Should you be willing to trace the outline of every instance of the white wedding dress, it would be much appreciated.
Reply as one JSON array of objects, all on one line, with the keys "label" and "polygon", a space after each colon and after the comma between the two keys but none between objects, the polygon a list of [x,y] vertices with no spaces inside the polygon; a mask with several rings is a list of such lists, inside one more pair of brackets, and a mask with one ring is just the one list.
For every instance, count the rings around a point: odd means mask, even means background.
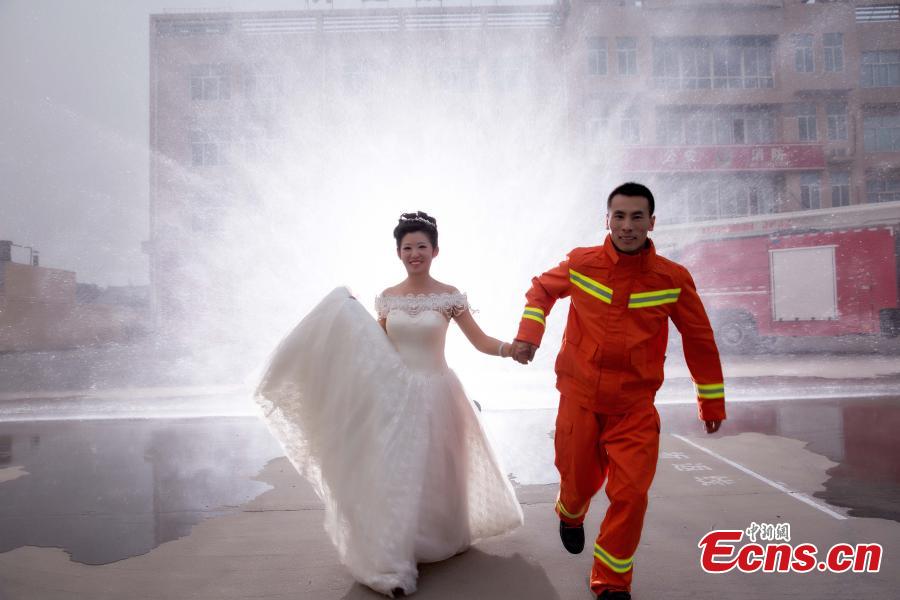
[{"label": "white wedding dress", "polygon": [[443,560],[465,550],[476,540],[510,531],[522,524],[522,512],[510,483],[501,470],[471,404],[443,355],[449,320],[469,308],[464,294],[433,294],[429,296],[380,297],[375,301],[379,316],[386,318],[387,335],[345,288],[338,288],[321,301],[283,341],[273,356],[255,395],[269,425],[295,467],[312,483],[325,505],[325,528],[353,578],[388,596],[398,587],[408,594],[416,590],[417,563]]}]

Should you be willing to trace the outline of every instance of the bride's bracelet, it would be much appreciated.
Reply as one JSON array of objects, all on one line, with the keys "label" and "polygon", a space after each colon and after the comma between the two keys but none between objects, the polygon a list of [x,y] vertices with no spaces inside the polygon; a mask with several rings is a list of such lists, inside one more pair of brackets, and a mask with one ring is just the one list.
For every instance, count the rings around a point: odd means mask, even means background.
[{"label": "bride's bracelet", "polygon": [[505,342],[500,342],[498,349],[498,356],[501,357],[505,357],[503,353],[503,349],[506,344]]}]

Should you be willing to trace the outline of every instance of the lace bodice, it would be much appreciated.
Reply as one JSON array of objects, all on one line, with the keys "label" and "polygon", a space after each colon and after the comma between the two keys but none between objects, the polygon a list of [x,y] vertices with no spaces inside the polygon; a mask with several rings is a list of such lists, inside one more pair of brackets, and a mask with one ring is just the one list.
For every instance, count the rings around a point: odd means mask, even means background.
[{"label": "lace bodice", "polygon": [[449,318],[464,313],[468,308],[466,296],[461,293],[445,293],[441,294],[395,296],[379,296],[376,300],[376,309],[380,318],[385,318],[387,335],[408,367],[413,370],[434,373],[442,372],[448,368],[444,356],[444,350]]},{"label": "lace bodice", "polygon": [[386,318],[392,310],[400,310],[414,316],[424,311],[435,311],[444,315],[447,319],[458,316],[470,308],[465,293],[456,292],[456,293],[409,294],[401,296],[380,295],[375,298],[375,309],[380,319]]}]

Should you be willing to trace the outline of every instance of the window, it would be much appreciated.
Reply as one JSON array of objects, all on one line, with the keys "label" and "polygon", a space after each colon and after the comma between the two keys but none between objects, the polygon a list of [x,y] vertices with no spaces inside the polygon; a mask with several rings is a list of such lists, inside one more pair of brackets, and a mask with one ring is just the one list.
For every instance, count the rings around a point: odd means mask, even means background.
[{"label": "window", "polygon": [[719,205],[719,193],[721,186],[719,181],[715,180],[700,180],[694,192],[688,196],[688,208],[691,219],[703,221],[716,219],[720,218]]},{"label": "window", "polygon": [[192,157],[192,166],[214,166],[226,164],[229,140],[227,135],[223,132],[218,130],[196,130],[191,132],[190,136]]},{"label": "window", "polygon": [[283,83],[281,74],[276,72],[269,68],[256,66],[248,69],[244,76],[244,93],[247,97],[254,98],[275,98],[283,95]]},{"label": "window", "polygon": [[900,178],[892,179],[879,179],[867,180],[866,184],[867,200],[868,203],[875,203],[895,201],[900,201]]},{"label": "window", "polygon": [[[751,144],[770,144],[775,142],[775,116],[773,111],[766,109],[755,109],[743,111],[737,118],[743,119],[746,143]],[[730,118],[734,119],[737,117],[733,114]],[[736,140],[733,143],[743,143]]]},{"label": "window", "polygon": [[249,126],[245,123],[241,129],[240,135],[232,135],[227,141],[227,153],[229,158],[248,164],[271,163],[284,151],[284,141],[283,134],[274,122],[270,122],[265,126]]},{"label": "window", "polygon": [[895,115],[879,116],[868,116],[864,117],[864,148],[866,152],[891,152],[900,151],[900,114]]},{"label": "window", "polygon": [[797,72],[808,73],[814,72],[813,41],[813,36],[810,34],[793,34],[791,38],[795,51],[795,69]]},{"label": "window", "polygon": [[636,38],[628,37],[617,38],[618,73],[621,75],[637,75],[637,42]]},{"label": "window", "polygon": [[768,144],[775,143],[775,112],[769,107],[727,107],[722,109],[711,109],[707,108],[693,110],[661,108],[657,114],[657,144],[662,145],[723,145]]},{"label": "window", "polygon": [[765,69],[766,74],[771,75],[771,68],[770,59],[762,51],[759,46],[751,45],[744,48],[742,53],[743,65],[743,87],[747,88],[768,87],[772,85],[762,85],[763,81],[760,78],[760,73]]},{"label": "window", "polygon": [[684,120],[684,143],[687,145],[715,145],[714,121],[710,115],[698,111],[691,114],[688,114]]},{"label": "window", "polygon": [[668,179],[664,187],[657,195],[657,203],[664,202],[666,211],[660,212],[660,219],[665,219],[667,223],[737,218],[760,214],[769,214],[774,212],[778,185],[776,179],[767,175],[737,176],[722,176],[711,174],[702,175],[676,175]]},{"label": "window", "polygon": [[830,172],[831,190],[831,203],[832,207],[846,206],[850,206],[850,174],[847,172]]},{"label": "window", "polygon": [[746,191],[733,186],[726,186],[719,189],[720,216],[724,218],[729,218],[737,216],[743,216],[749,214],[749,208],[748,203],[749,199],[749,195]]},{"label": "window", "polygon": [[806,210],[813,209],[817,209],[821,207],[820,194],[820,175],[817,173],[806,173],[800,175],[801,204],[801,208]]},{"label": "window", "polygon": [[637,109],[632,108],[624,111],[621,122],[621,139],[623,144],[638,144],[640,141],[640,129]]},{"label": "window", "polygon": [[843,33],[825,33],[823,38],[824,52],[824,68],[826,72],[841,72],[844,70],[843,65]]},{"label": "window", "polygon": [[866,6],[858,6],[855,10],[856,20],[858,23],[900,21],[900,4],[882,4],[884,5]]},{"label": "window", "polygon": [[837,141],[848,140],[848,128],[847,123],[848,119],[847,112],[847,105],[843,103],[826,103],[827,127],[827,137],[829,141]]},{"label": "window", "polygon": [[900,50],[890,50],[886,51],[862,52],[861,87],[889,87],[900,86]]},{"label": "window", "polygon": [[760,189],[756,186],[748,188],[748,211],[750,215],[760,214],[762,212],[771,213],[774,206],[774,199],[770,197],[768,198],[769,202],[765,205],[760,202]]},{"label": "window", "polygon": [[591,75],[606,75],[608,58],[607,53],[607,38],[603,37],[592,37],[587,39],[588,53],[588,70]]},{"label": "window", "polygon": [[[727,45],[713,49],[714,88],[744,88],[744,48],[737,45]],[[761,85],[754,85],[748,81],[748,87],[772,87]]]},{"label": "window", "polygon": [[736,37],[732,38],[660,38],[653,41],[653,67],[654,85],[659,88],[674,89],[743,88],[771,88],[774,84],[772,66],[772,38]]},{"label": "window", "polygon": [[797,112],[799,132],[799,141],[810,142],[817,140],[816,117],[816,108],[814,104],[803,104],[797,106]]},{"label": "window", "polygon": [[228,71],[228,65],[222,64],[208,65],[191,65],[190,70],[190,76],[191,96],[192,100],[226,100],[230,98],[230,89]]},{"label": "window", "polygon": [[684,118],[681,113],[667,110],[660,110],[657,112],[656,123],[657,144],[663,146],[684,145]]},{"label": "window", "polygon": [[586,107],[588,140],[591,145],[597,145],[604,141],[604,137],[607,133],[609,125],[608,109],[600,100],[593,98],[588,100]]},{"label": "window", "polygon": [[682,87],[688,89],[708,89],[712,87],[710,53],[707,45],[701,44],[697,46],[687,47],[683,48],[679,56],[680,62],[680,70],[682,78]]}]

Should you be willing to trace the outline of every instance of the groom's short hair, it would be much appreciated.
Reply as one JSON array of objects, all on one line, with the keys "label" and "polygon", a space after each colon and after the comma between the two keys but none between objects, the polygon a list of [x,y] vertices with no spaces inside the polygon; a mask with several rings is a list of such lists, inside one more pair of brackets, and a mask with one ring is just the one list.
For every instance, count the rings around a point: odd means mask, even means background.
[{"label": "groom's short hair", "polygon": [[607,202],[607,208],[609,209],[613,196],[620,195],[635,197],[643,197],[648,200],[649,208],[649,216],[654,215],[655,205],[655,201],[652,193],[649,188],[639,183],[631,182],[627,182],[618,186],[609,194]]}]

